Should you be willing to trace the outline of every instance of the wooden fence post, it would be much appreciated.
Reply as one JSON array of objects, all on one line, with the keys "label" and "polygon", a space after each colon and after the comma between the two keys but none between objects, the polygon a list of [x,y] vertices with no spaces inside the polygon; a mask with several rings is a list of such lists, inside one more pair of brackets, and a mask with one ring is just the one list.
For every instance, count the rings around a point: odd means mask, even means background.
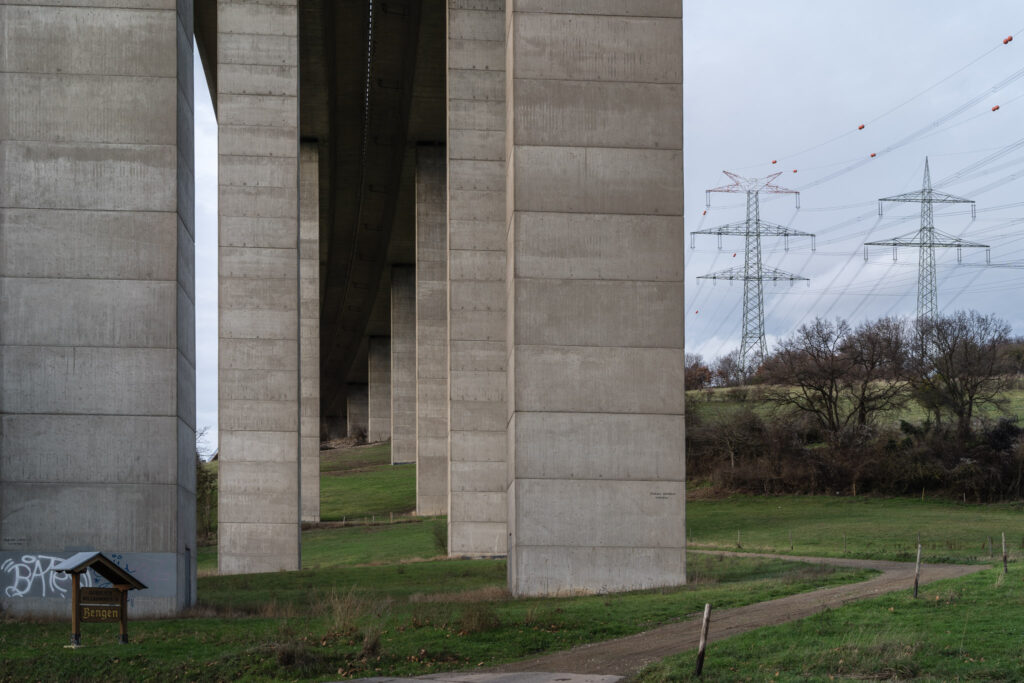
[{"label": "wooden fence post", "polygon": [[698,653],[695,671],[695,676],[701,676],[705,657],[710,618],[711,607],[710,603],[706,603],[703,615],[701,630]]},{"label": "wooden fence post", "polygon": [[922,545],[918,544],[917,549],[917,555],[913,591],[913,597],[916,598],[918,597],[919,578],[920,573],[921,557],[921,546]]}]

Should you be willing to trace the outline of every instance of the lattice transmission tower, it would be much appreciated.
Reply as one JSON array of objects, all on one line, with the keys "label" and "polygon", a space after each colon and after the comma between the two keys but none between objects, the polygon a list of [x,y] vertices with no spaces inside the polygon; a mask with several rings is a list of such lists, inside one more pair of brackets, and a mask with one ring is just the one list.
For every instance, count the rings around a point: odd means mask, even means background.
[{"label": "lattice transmission tower", "polygon": [[787,252],[789,247],[789,238],[795,236],[810,236],[814,251],[814,235],[760,220],[759,197],[760,193],[775,194],[794,194],[796,199],[796,209],[800,207],[799,192],[778,186],[774,182],[782,173],[774,173],[765,178],[745,178],[727,171],[722,171],[734,182],[706,191],[706,205],[710,206],[712,192],[742,193],[746,195],[746,220],[691,233],[691,249],[695,245],[694,236],[698,234],[717,235],[721,249],[723,236],[743,236],[745,240],[744,262],[742,267],[736,267],[701,276],[697,279],[744,281],[742,332],[740,348],[740,361],[745,374],[756,368],[767,355],[765,336],[763,285],[765,281],[788,281],[807,280],[807,278],[764,265],[762,261],[761,236],[783,237]]},{"label": "lattice transmission tower", "polygon": [[990,262],[991,251],[989,245],[971,242],[940,232],[934,228],[933,204],[938,203],[954,204],[967,203],[971,205],[972,219],[976,217],[975,201],[934,190],[931,185],[929,162],[926,156],[922,189],[902,194],[879,199],[879,216],[883,216],[883,202],[921,203],[921,222],[918,231],[884,241],[869,242],[864,244],[864,260],[868,259],[868,246],[891,246],[893,250],[893,261],[897,261],[898,247],[919,247],[919,262],[917,304],[917,319],[922,320],[933,320],[938,316],[935,248],[957,248],[957,262],[961,261],[963,248],[986,248],[986,263]]}]

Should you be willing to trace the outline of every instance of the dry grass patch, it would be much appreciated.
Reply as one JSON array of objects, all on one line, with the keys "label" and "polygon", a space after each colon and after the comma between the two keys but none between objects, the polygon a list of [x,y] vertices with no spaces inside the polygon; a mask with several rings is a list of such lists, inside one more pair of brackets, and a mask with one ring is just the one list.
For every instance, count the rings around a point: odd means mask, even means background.
[{"label": "dry grass patch", "polygon": [[472,603],[506,601],[511,599],[511,593],[505,588],[498,586],[486,586],[486,587],[451,593],[437,593],[429,594],[417,593],[410,596],[409,601],[413,603]]}]

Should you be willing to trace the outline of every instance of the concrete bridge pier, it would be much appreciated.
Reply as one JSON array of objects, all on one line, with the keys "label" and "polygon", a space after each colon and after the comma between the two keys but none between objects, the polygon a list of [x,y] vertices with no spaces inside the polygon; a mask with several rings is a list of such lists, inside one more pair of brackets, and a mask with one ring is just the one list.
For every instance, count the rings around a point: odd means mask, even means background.
[{"label": "concrete bridge pier", "polygon": [[0,60],[0,611],[16,614],[66,615],[71,586],[52,570],[54,565],[82,548],[118,554],[123,567],[145,576],[149,589],[134,597],[133,615],[171,614],[195,602],[195,407],[192,2],[118,3],[83,0],[74,3],[0,2],[3,43]]},{"label": "concrete bridge pier", "polygon": [[300,569],[301,496],[300,417],[302,412],[299,289],[300,265],[297,0],[284,0],[270,4],[217,0],[217,109],[219,128],[219,242],[220,246],[219,405],[220,439],[218,562],[221,573],[242,573]]},{"label": "concrete bridge pier", "polygon": [[603,2],[599,14],[586,2],[518,2],[506,4],[507,155],[508,341],[508,460],[509,586],[515,595],[551,595],[636,589],[685,583],[683,329],[682,38],[679,2],[623,2]]},{"label": "concrete bridge pier", "polygon": [[391,334],[390,338],[391,364],[390,371],[391,393],[391,464],[415,463],[416,459],[416,310],[415,267],[410,265],[398,265],[391,268]]},{"label": "concrete bridge pier", "polygon": [[389,440],[391,436],[391,366],[390,338],[375,336],[368,339],[368,441],[372,443]]},{"label": "concrete bridge pier", "polygon": [[320,386],[319,247],[320,224],[319,167],[319,148],[316,142],[302,142],[300,146],[299,191],[299,264],[300,406],[301,516],[303,522],[318,522],[320,518]]},{"label": "concrete bridge pier", "polygon": [[368,430],[368,385],[349,383],[346,400],[347,406],[347,435],[352,438],[366,435]]},{"label": "concrete bridge pier", "polygon": [[446,159],[444,146],[424,146],[417,148],[415,189],[416,211],[415,237],[416,241],[416,446],[416,511],[419,516],[446,515],[448,508],[448,337]]},{"label": "concrete bridge pier", "polygon": [[448,8],[446,41],[449,306],[450,399],[449,441],[449,553],[455,556],[489,556],[505,554],[507,548],[506,332],[505,125],[505,2],[495,2],[482,9]]}]

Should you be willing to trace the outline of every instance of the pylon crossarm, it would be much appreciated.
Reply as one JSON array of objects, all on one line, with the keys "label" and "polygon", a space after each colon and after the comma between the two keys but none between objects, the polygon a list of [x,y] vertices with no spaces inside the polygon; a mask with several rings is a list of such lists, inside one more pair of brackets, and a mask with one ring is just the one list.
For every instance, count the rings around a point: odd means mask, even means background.
[{"label": "pylon crossarm", "polygon": [[902,194],[879,199],[879,215],[883,215],[883,202],[904,203],[925,203],[932,204],[936,203],[951,204],[955,204],[966,203],[971,205],[972,218],[976,217],[976,205],[975,201],[938,191],[928,189],[924,190],[919,190]]},{"label": "pylon crossarm", "polygon": [[732,268],[700,276],[696,279],[752,281],[801,281],[808,280],[808,278],[777,269],[773,268],[762,268],[760,275],[755,274],[747,275],[741,266]]},{"label": "pylon crossarm", "polygon": [[797,208],[799,208],[799,191],[786,188],[774,184],[774,180],[780,176],[782,172],[777,172],[763,178],[746,178],[728,171],[722,172],[734,182],[706,190],[706,205],[710,206],[712,192],[733,193],[742,193],[791,194],[795,195]]},{"label": "pylon crossarm", "polygon": [[921,242],[915,239],[900,239],[898,238],[893,240],[863,243],[865,247],[870,246],[885,246],[900,247],[921,246]]},{"label": "pylon crossarm", "polygon": [[942,247],[980,248],[990,248],[990,245],[967,241],[960,238],[937,230],[933,230],[934,236],[942,239],[936,239],[932,242],[933,246]]},{"label": "pylon crossarm", "polygon": [[[776,237],[790,237],[801,236],[814,237],[813,233],[795,230],[781,225],[762,221],[758,221],[758,230],[761,236]],[[743,221],[723,225],[712,228],[690,232],[692,236],[698,234],[707,235],[747,235],[747,223]]]},{"label": "pylon crossarm", "polygon": [[896,238],[889,240],[864,243],[864,246],[921,247],[990,248],[990,245],[979,243],[969,242],[934,230],[935,235],[932,239],[922,238],[918,232],[911,238]]}]

